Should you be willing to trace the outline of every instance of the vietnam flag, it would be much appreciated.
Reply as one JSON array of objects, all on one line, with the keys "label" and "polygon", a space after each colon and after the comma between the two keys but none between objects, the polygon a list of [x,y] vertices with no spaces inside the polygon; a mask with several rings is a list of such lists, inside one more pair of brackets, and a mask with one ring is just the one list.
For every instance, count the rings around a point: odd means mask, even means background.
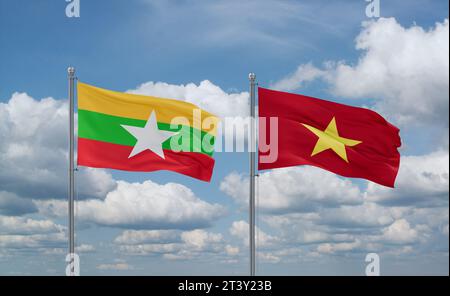
[{"label": "vietnam flag", "polygon": [[210,181],[214,166],[213,152],[218,118],[192,104],[183,101],[110,91],[79,82],[78,87],[78,165],[90,167],[115,169],[129,171],[145,171],[170,170],[205,181]]},{"label": "vietnam flag", "polygon": [[[367,109],[349,106],[306,96],[259,88],[259,150],[258,168],[262,170],[300,165],[310,165],[322,168],[345,177],[354,177],[367,179],[385,186],[394,187],[400,161],[400,156],[397,148],[401,146],[401,141],[398,128],[391,124],[376,112]],[[278,132],[278,156],[269,161],[267,156],[275,151],[264,151],[261,141],[267,139],[276,139],[276,135],[270,135],[274,132]],[[269,121],[270,116],[278,118],[278,128],[268,128],[274,123]]]}]

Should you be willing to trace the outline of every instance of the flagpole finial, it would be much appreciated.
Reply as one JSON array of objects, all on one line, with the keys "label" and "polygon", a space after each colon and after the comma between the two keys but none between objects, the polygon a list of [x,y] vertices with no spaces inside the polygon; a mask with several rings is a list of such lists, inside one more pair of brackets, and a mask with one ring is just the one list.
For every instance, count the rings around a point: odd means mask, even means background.
[{"label": "flagpole finial", "polygon": [[252,72],[248,75],[250,81],[255,81],[256,77],[256,74]]},{"label": "flagpole finial", "polygon": [[67,71],[69,75],[69,76],[73,76],[75,73],[75,68],[71,66],[69,67],[68,67]]}]

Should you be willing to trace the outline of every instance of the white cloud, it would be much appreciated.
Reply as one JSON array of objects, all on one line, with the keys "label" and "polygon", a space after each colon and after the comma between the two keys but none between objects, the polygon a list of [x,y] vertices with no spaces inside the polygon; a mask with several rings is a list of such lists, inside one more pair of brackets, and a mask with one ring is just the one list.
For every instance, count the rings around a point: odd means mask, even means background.
[{"label": "white cloud", "polygon": [[417,124],[431,123],[448,128],[449,118],[448,114],[449,100],[449,24],[448,19],[428,31],[416,25],[404,29],[394,18],[381,18],[376,21],[364,23],[362,31],[356,39],[356,49],[363,51],[357,63],[353,65],[342,62],[326,62],[323,69],[316,68],[309,64],[299,66],[298,71],[273,84],[278,89],[292,90],[302,86],[303,82],[317,78],[321,78],[328,82],[334,95],[350,98],[369,99],[375,99],[375,109],[392,118],[398,123],[402,125],[410,123]]},{"label": "white cloud", "polygon": [[[333,230],[329,224],[324,222],[324,219],[319,214],[289,213],[291,214],[277,215],[264,215],[261,220],[280,237],[280,242],[285,244],[285,247],[292,245],[298,246],[299,251],[303,247],[308,247],[311,245],[316,245],[321,243],[338,242],[346,242],[353,241],[355,237],[350,232],[348,233],[339,229],[335,229]],[[332,212],[338,209],[327,209],[327,211]]]},{"label": "white cloud", "polygon": [[320,242],[325,240],[329,240],[329,235],[325,233],[319,231],[311,230],[304,230],[302,234],[302,241],[305,243],[315,243]]},{"label": "white cloud", "polygon": [[123,262],[118,262],[120,263],[107,264],[103,264],[97,265],[97,267],[96,268],[100,270],[118,270],[122,271],[126,270],[130,270],[134,269],[133,266],[132,266],[127,263]]},{"label": "white cloud", "polygon": [[355,67],[344,64],[339,64],[333,77],[334,93],[348,97],[377,97],[382,99],[378,107],[385,113],[397,115],[400,122],[416,122],[422,120],[436,122],[445,121],[448,126],[448,113],[449,97],[449,20],[436,24],[435,28],[427,31],[417,25],[405,29],[392,18],[386,19],[381,18],[376,22],[365,23],[364,29],[356,40],[357,49],[364,50],[364,54]]},{"label": "white cloud", "polygon": [[90,253],[95,251],[95,247],[93,245],[87,244],[82,244],[78,246],[76,246],[75,251],[78,253]]},{"label": "white cloud", "polygon": [[0,216],[0,248],[3,253],[9,255],[15,255],[24,252],[34,252],[44,254],[54,254],[61,253],[63,249],[67,247],[67,239],[64,226],[57,224],[50,220],[38,220],[24,217],[6,216]]},{"label": "white cloud", "polygon": [[279,263],[281,260],[282,259],[278,256],[277,256],[270,252],[257,252],[257,259],[259,262],[266,263]]},{"label": "white cloud", "polygon": [[[288,261],[299,260],[298,253],[303,251],[306,257],[310,252],[325,255],[331,255],[345,253],[349,256],[354,256],[362,252],[374,252],[387,255],[408,256],[412,248],[422,254],[430,254],[438,246],[438,250],[446,249],[441,232],[445,235],[445,228],[448,222],[448,209],[443,208],[423,209],[385,207],[366,202],[362,205],[350,206],[345,206],[341,208],[325,208],[314,214],[295,213],[280,215],[263,214],[262,221],[281,238],[277,242],[276,256],[282,261]],[[410,248],[402,248],[401,252],[398,245],[410,245]],[[297,247],[291,250],[288,246],[295,246]],[[280,250],[289,250],[289,252],[280,252]]]},{"label": "white cloud", "polygon": [[[67,198],[67,177],[68,156],[67,152],[68,134],[68,107],[66,101],[47,98],[36,100],[25,93],[14,93],[7,103],[0,103],[0,156],[0,191],[7,191],[24,197],[45,199],[58,198]],[[103,198],[108,191],[114,188],[115,183],[110,174],[100,170],[81,169],[77,174],[77,182],[80,198],[89,197]]]},{"label": "white cloud", "polygon": [[138,94],[182,100],[195,104],[201,108],[216,115],[221,117],[230,116],[247,116],[249,113],[249,96],[248,92],[234,93],[229,94],[208,80],[204,80],[198,85],[191,83],[184,85],[176,85],[163,82],[147,82],[142,84],[133,90],[128,90],[127,92]]},{"label": "white cloud", "polygon": [[222,234],[209,232],[202,229],[195,229],[190,231],[179,231],[159,230],[147,231],[143,230],[131,231],[125,231],[115,239],[115,243],[119,248],[120,251],[128,255],[159,255],[168,260],[181,260],[197,258],[198,259],[204,259],[212,255],[218,258],[224,257],[235,256],[239,253],[239,248],[228,244],[226,245]]},{"label": "white cloud", "polygon": [[40,250],[43,255],[49,255],[54,257],[59,256],[61,257],[59,258],[64,258],[64,254],[65,256],[67,253],[67,246],[66,248],[62,247],[58,247],[56,248],[45,248],[41,250]]},{"label": "white cloud", "polygon": [[446,224],[442,229],[442,233],[447,236],[449,236],[449,224]]},{"label": "white cloud", "polygon": [[5,250],[12,251],[31,250],[34,252],[43,252],[57,248],[62,248],[66,247],[67,243],[67,238],[64,232],[55,232],[57,233],[40,234],[22,235],[18,234],[6,235],[0,235],[0,247]]},{"label": "white cloud", "polygon": [[[368,182],[366,191],[361,190],[349,181],[341,183],[344,179],[328,173],[321,174],[299,173],[308,167],[291,168],[262,173],[259,179],[259,189],[260,193],[258,210],[261,210],[261,220],[263,229],[277,234],[276,241],[277,248],[266,255],[273,255],[282,262],[300,260],[295,252],[277,252],[283,250],[291,250],[291,246],[296,245],[295,251],[307,254],[319,254],[323,257],[345,252],[351,256],[363,252],[375,252],[387,255],[410,256],[412,247],[416,254],[431,254],[448,251],[448,245],[445,240],[448,229],[448,153],[443,150],[426,155],[418,156],[406,156],[402,158],[400,171],[395,189],[384,187]],[[221,185],[221,190],[228,194],[240,205],[246,206],[248,202],[248,180],[240,174],[233,173],[225,177]],[[240,223],[235,222],[232,228],[232,234],[237,237],[242,237],[242,244],[248,247],[248,224],[242,220]],[[307,207],[308,203],[298,206],[297,200],[304,197],[314,201],[313,206]],[[351,197],[350,202],[341,200],[340,196]],[[330,180],[338,180],[335,182],[327,181],[327,174],[331,175]],[[400,250],[398,245],[411,246]],[[335,203],[329,203],[332,198]]]},{"label": "white cloud", "polygon": [[402,156],[399,172],[396,183],[396,187],[394,190],[371,183],[368,184],[366,196],[368,200],[387,205],[408,205],[415,204],[418,206],[448,206],[449,188],[449,156],[448,151],[439,151],[427,155],[417,156]]},{"label": "white cloud", "polygon": [[361,246],[361,242],[358,240],[353,241],[355,242],[334,243],[327,243],[321,244],[317,246],[317,252],[322,253],[331,254],[341,252],[349,252]]},{"label": "white cloud", "polygon": [[193,231],[182,232],[181,237],[182,241],[190,248],[197,250],[203,250],[208,247],[215,244],[223,242],[223,235],[216,233],[211,233],[201,229],[191,230]]},{"label": "white cloud", "polygon": [[174,183],[169,183],[162,185],[150,181],[146,181],[142,183],[129,183],[122,181],[118,181],[118,188],[108,193],[104,201],[96,200],[81,201],[78,206],[79,208],[78,214],[81,219],[95,222],[102,225],[119,226],[133,226],[141,228],[192,228],[209,225],[214,220],[224,214],[224,208],[217,204],[211,204],[204,201],[195,196],[193,192],[187,187],[183,185]]},{"label": "white cloud", "polygon": [[323,209],[319,212],[320,218],[316,220],[318,224],[323,224],[337,228],[345,228],[354,229],[363,228],[380,227],[388,225],[394,221],[398,214],[398,209],[383,207],[371,202],[366,202],[362,204],[354,206],[345,206],[335,209]]},{"label": "white cloud", "polygon": [[[299,167],[285,168],[261,173],[258,179],[259,186],[258,193],[259,207],[262,211],[279,213],[294,212],[305,212],[314,211],[319,207],[335,207],[344,204],[358,204],[363,202],[362,195],[357,186],[353,184],[347,179],[342,179],[331,173],[312,167],[303,166]],[[248,179],[242,175],[237,173],[231,173],[224,178],[220,185],[220,189],[235,200],[242,205],[246,205],[248,197]]]},{"label": "white cloud", "polygon": [[114,242],[117,244],[128,245],[132,245],[150,243],[164,243],[176,241],[179,235],[177,231],[173,230],[125,230],[122,234],[115,238]]},{"label": "white cloud", "polygon": [[79,168],[76,174],[76,190],[78,190],[78,199],[92,198],[92,197],[101,199],[105,198],[106,194],[115,188],[117,185],[111,174],[102,169],[94,168]]},{"label": "white cloud", "polygon": [[[208,226],[216,219],[224,215],[225,210],[220,204],[211,204],[200,199],[186,186],[175,183],[160,185],[149,180],[142,183],[128,183],[120,180],[116,189],[108,193],[104,200],[91,199],[77,202],[76,207],[77,220],[92,222],[102,225],[143,229],[190,229]],[[66,215],[66,203],[61,201],[35,201],[42,214],[61,216]]]},{"label": "white cloud", "polygon": [[12,216],[17,215],[21,215],[31,213],[37,212],[37,208],[31,200],[22,198],[13,193],[4,191],[0,191],[0,215],[10,215]]},{"label": "white cloud", "polygon": [[409,245],[404,245],[406,246],[403,246],[388,250],[385,254],[390,255],[392,255],[398,258],[398,257],[403,256],[404,258],[406,254],[407,255],[411,254],[415,251],[413,247]]},{"label": "white cloud", "polygon": [[[230,245],[226,245],[225,247],[225,251],[227,255],[231,256],[235,256],[239,254],[240,252],[240,251],[239,247],[234,246]],[[448,226],[447,229],[448,230]],[[448,233],[448,231],[446,232]]]},{"label": "white cloud", "polygon": [[407,210],[401,215],[396,218],[398,219],[403,218],[405,219],[414,225],[422,227],[421,225],[425,225],[429,228],[433,230],[433,235],[437,237],[441,234],[442,229],[449,223],[449,215],[448,206],[437,207],[427,208],[422,208],[414,206],[406,207]]},{"label": "white cloud", "polygon": [[182,249],[182,245],[177,243],[166,243],[160,244],[154,243],[156,244],[150,244],[128,245],[120,245],[119,250],[129,255],[141,255],[158,254],[163,255],[161,254],[174,253],[178,252]]},{"label": "white cloud", "polygon": [[[241,239],[243,245],[248,246],[249,244],[249,224],[245,221],[242,220],[238,221],[234,221],[231,226],[229,230],[230,234],[235,237]],[[266,248],[274,245],[279,242],[279,238],[268,234],[264,232],[257,227],[256,228],[256,239],[255,244],[260,248]]]},{"label": "white cloud", "polygon": [[5,234],[17,234],[21,235],[32,234],[42,234],[56,232],[61,232],[65,229],[63,226],[56,224],[50,220],[37,220],[29,218],[22,217],[18,217],[10,216],[12,217],[4,216],[0,216],[0,233]]},{"label": "white cloud", "polygon": [[292,91],[301,88],[304,84],[315,80],[323,77],[327,74],[325,70],[322,70],[312,65],[312,63],[308,63],[306,64],[299,65],[295,72],[280,80],[271,85],[272,88],[287,91]]},{"label": "white cloud", "polygon": [[399,219],[386,228],[383,232],[382,239],[390,243],[396,243],[403,244],[412,243],[416,241],[419,237],[417,230],[411,227],[408,221],[404,219]]},{"label": "white cloud", "polygon": [[[412,245],[415,251],[421,254],[428,254],[448,248],[444,240],[446,225],[448,225],[448,207],[432,208],[424,208],[383,206],[372,202],[365,201],[362,205],[346,205],[336,208],[323,207],[312,213],[295,213],[279,214],[263,213],[260,219],[265,229],[277,234],[277,248],[270,252],[282,261],[291,262],[298,260],[304,260],[311,252],[327,256],[345,252],[349,256],[356,256],[360,252],[374,252],[387,255],[397,253],[399,257],[409,256],[410,252],[398,250],[398,245]],[[241,230],[247,229],[249,225],[245,223]],[[301,259],[298,255],[298,252],[305,252]],[[282,250],[291,250],[288,252],[279,252]]]}]

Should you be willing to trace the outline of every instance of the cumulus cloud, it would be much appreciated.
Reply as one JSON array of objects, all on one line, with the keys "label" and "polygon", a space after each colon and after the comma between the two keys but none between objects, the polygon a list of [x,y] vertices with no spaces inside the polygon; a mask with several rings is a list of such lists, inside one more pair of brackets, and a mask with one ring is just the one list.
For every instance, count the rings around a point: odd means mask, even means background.
[{"label": "cumulus cloud", "polygon": [[270,252],[257,252],[257,260],[258,258],[259,262],[268,263],[279,263],[281,260],[282,259],[278,256],[277,256]]},{"label": "cumulus cloud", "polygon": [[196,250],[203,250],[211,245],[223,242],[223,235],[216,233],[211,233],[200,229],[190,231],[181,233],[181,237],[182,241],[190,248]]},{"label": "cumulus cloud", "polygon": [[449,224],[446,224],[442,229],[442,233],[447,236],[449,236]]},{"label": "cumulus cloud", "polygon": [[[259,208],[264,211],[276,213],[297,212],[310,212],[315,210],[319,207],[335,207],[344,204],[358,204],[362,203],[362,195],[358,187],[347,179],[342,179],[331,173],[312,167],[303,166],[279,169],[261,173],[258,179],[259,186],[258,190]],[[246,205],[248,197],[248,178],[241,174],[235,173],[231,173],[224,178],[220,185],[220,189],[235,200],[242,205]]]},{"label": "cumulus cloud", "polygon": [[57,248],[59,249],[67,246],[67,239],[66,235],[62,231],[57,233],[42,234],[22,235],[0,235],[0,247],[3,248],[3,251],[21,251],[26,250],[36,252],[43,252]]},{"label": "cumulus cloud", "polygon": [[90,244],[82,244],[80,245],[75,247],[75,252],[78,253],[91,253],[95,251],[95,246],[94,246]]},{"label": "cumulus cloud", "polygon": [[[239,247],[234,246],[230,245],[226,245],[225,247],[225,251],[227,255],[231,256],[235,256],[239,254],[240,252],[240,251]],[[447,226],[447,235],[448,233],[448,224]]]},{"label": "cumulus cloud", "polygon": [[449,156],[448,151],[439,151],[427,155],[417,156],[403,156],[401,162],[395,190],[389,189],[369,182],[366,194],[367,200],[373,201],[385,205],[414,205],[426,207],[448,206],[449,190]]},{"label": "cumulus cloud", "polygon": [[127,230],[122,232],[119,236],[115,238],[114,242],[117,244],[126,245],[133,245],[151,243],[165,243],[177,241],[179,235],[177,231],[173,230]]},{"label": "cumulus cloud", "polygon": [[[160,185],[149,180],[142,183],[130,183],[120,180],[116,189],[108,193],[104,200],[95,199],[79,201],[76,206],[77,212],[77,219],[88,222],[92,222],[100,225],[146,229],[190,229],[209,226],[214,220],[224,215],[225,210],[220,204],[211,204],[200,199],[186,186],[175,183]],[[41,213],[49,215],[66,216],[66,203],[61,201],[53,200],[51,201],[37,201],[36,203]]]},{"label": "cumulus cloud", "polygon": [[120,263],[107,264],[103,264],[97,265],[97,267],[96,268],[100,270],[113,270],[118,271],[130,270],[134,269],[133,266],[132,266],[125,262],[118,262]]},{"label": "cumulus cloud", "polygon": [[448,114],[449,100],[449,23],[448,19],[428,30],[416,25],[407,28],[403,27],[393,18],[381,18],[376,21],[363,23],[363,29],[356,39],[356,49],[363,51],[357,63],[353,65],[343,62],[326,62],[323,68],[316,68],[310,64],[300,65],[296,72],[273,84],[278,89],[291,90],[298,89],[306,81],[320,78],[326,81],[330,86],[330,90],[334,95],[349,98],[374,99],[374,108],[394,119],[398,123],[402,125],[410,123],[417,124],[431,123],[448,128],[449,118]]},{"label": "cumulus cloud", "polygon": [[125,231],[114,240],[120,251],[128,255],[157,255],[168,260],[181,260],[197,258],[198,259],[204,259],[210,255],[220,258],[237,256],[239,252],[239,248],[229,244],[225,244],[225,240],[222,234],[210,232],[202,229],[196,229],[188,231],[156,230],[148,231],[143,230],[129,231]]},{"label": "cumulus cloud", "polygon": [[[235,237],[239,238],[245,246],[249,246],[249,224],[245,221],[241,220],[239,221],[234,221],[231,226],[229,230],[230,234]],[[275,245],[279,240],[279,238],[268,234],[263,231],[256,226],[256,243],[258,247],[262,248],[266,248]]]},{"label": "cumulus cloud", "polygon": [[[407,256],[412,250],[416,254],[424,254],[438,252],[448,252],[448,174],[448,152],[439,151],[419,156],[403,156],[395,189],[388,188],[369,182],[361,183],[359,187],[349,181],[340,177],[312,168],[312,175],[308,167],[298,167],[261,173],[259,179],[259,201],[258,208],[261,212],[260,226],[265,231],[269,231],[277,234],[277,251],[290,250],[290,246],[296,245],[297,252],[303,252],[303,257],[318,256],[331,256],[342,253],[354,255],[363,252],[374,252],[389,255]],[[232,173],[225,177],[220,189],[233,198],[237,204],[245,207],[248,203],[248,180],[242,174]],[[243,221],[233,225],[233,234],[241,233],[244,245],[248,234],[248,225]],[[275,253],[271,250],[268,254],[277,257],[280,261],[291,260],[300,260],[295,252]],[[309,203],[313,200],[313,206],[309,206],[305,201],[297,202],[305,197]],[[350,200],[341,199],[342,195]]]},{"label": "cumulus cloud", "polygon": [[314,213],[291,213],[279,215],[264,215],[261,220],[280,237],[282,242],[298,245],[298,248],[320,244],[329,244],[350,243],[358,239],[363,242],[369,235],[380,235],[383,228],[388,226],[408,212],[397,209],[386,208],[375,204],[366,202],[361,205],[348,205],[337,208],[323,208],[319,209]]},{"label": "cumulus cloud", "polygon": [[399,219],[386,228],[385,228],[383,232],[382,239],[387,242],[394,243],[398,243],[402,244],[415,242],[419,236],[417,230],[411,227],[409,222],[404,219]]},{"label": "cumulus cloud", "polygon": [[13,255],[24,252],[35,252],[45,254],[54,254],[63,252],[63,249],[67,247],[67,238],[64,226],[57,224],[50,220],[39,220],[30,218],[9,216],[0,216],[0,244],[1,252],[5,255]]},{"label": "cumulus cloud", "polygon": [[37,212],[37,208],[32,200],[21,198],[13,193],[4,191],[0,191],[0,215],[7,215],[14,216],[26,214],[33,213]]},{"label": "cumulus cloud", "polygon": [[29,234],[40,234],[56,232],[61,232],[65,229],[63,226],[56,224],[50,220],[37,220],[29,218],[21,217],[16,217],[0,216],[0,232],[3,234],[18,234],[22,235]]},{"label": "cumulus cloud", "polygon": [[361,246],[361,242],[358,240],[353,241],[355,242],[332,243],[327,243],[321,244],[317,246],[317,252],[322,253],[331,254],[339,252],[349,252]]},{"label": "cumulus cloud", "polygon": [[[68,107],[66,101],[47,98],[36,100],[25,93],[14,93],[7,103],[0,103],[0,139],[7,139],[0,141],[0,190],[14,193],[22,197],[47,199],[56,198],[66,198],[67,194],[68,155],[67,151],[68,139]],[[110,174],[100,170],[82,169],[77,174],[77,179],[80,198],[103,198],[106,193],[114,188],[115,183]]]},{"label": "cumulus cloud", "polygon": [[224,91],[219,87],[208,80],[204,80],[198,85],[191,83],[184,85],[177,85],[160,82],[147,82],[142,84],[135,89],[127,91],[131,93],[177,99],[186,101],[194,104],[220,117],[233,116],[248,116],[249,112],[249,92],[233,93],[230,94]]},{"label": "cumulus cloud", "polygon": [[[320,257],[344,254],[349,257],[358,256],[362,252],[376,252],[380,254],[393,254],[400,246],[413,246],[409,248],[418,249],[417,245],[421,243],[420,250],[430,250],[432,244],[439,241],[431,236],[432,230],[429,226],[415,222],[414,226],[402,216],[408,216],[408,211],[402,211],[396,215],[389,216],[385,221],[376,221],[379,219],[384,220],[383,216],[367,216],[374,222],[366,223],[362,217],[365,213],[357,213],[361,206],[349,206],[347,214],[351,211],[355,212],[354,216],[361,216],[357,219],[351,217],[347,219],[342,211],[339,219],[346,220],[344,225],[340,221],[334,225],[335,217],[328,219],[327,214],[335,214],[336,209],[328,209],[324,212],[319,214],[303,214],[264,215],[262,219],[269,228],[279,236],[276,249],[270,252],[281,261],[292,262],[304,260],[315,260]],[[389,212],[389,207],[383,210]],[[396,221],[393,217],[400,217]],[[410,215],[408,219],[414,220]]]},{"label": "cumulus cloud", "polygon": [[[337,242],[346,242],[354,240],[354,236],[342,231],[332,230],[330,226],[323,222],[322,217],[316,213],[312,214],[298,213],[288,213],[290,214],[276,215],[264,215],[261,220],[280,237],[280,242],[283,242],[287,246],[297,246],[298,250],[305,246],[316,245],[320,243]],[[285,255],[291,255],[289,252]]]},{"label": "cumulus cloud", "polygon": [[271,85],[272,88],[281,90],[286,91],[291,91],[299,89],[307,83],[326,76],[327,72],[314,66],[311,62],[306,64],[299,65],[295,72],[276,82]]},{"label": "cumulus cloud", "polygon": [[317,219],[317,223],[327,225],[336,228],[345,228],[351,230],[357,230],[361,228],[369,228],[385,226],[391,224],[400,213],[402,209],[389,208],[383,207],[371,202],[366,202],[362,204],[354,206],[345,206],[335,209],[322,209],[319,213],[319,218]]},{"label": "cumulus cloud", "polygon": [[176,256],[181,259],[181,256],[175,254],[182,251],[182,245],[174,243],[164,243],[162,244],[150,244],[128,245],[120,245],[119,248],[120,251],[128,255],[163,255]]},{"label": "cumulus cloud", "polygon": [[338,250],[334,247],[353,246],[352,250],[368,251],[390,254],[399,245],[413,245],[415,249],[419,248],[423,252],[431,252],[435,249],[448,249],[447,237],[445,233],[449,217],[447,207],[427,208],[382,206],[372,202],[366,202],[362,205],[350,206],[343,206],[339,208],[324,208],[315,213],[293,213],[281,215],[264,215],[261,220],[278,234],[284,244],[296,244],[300,248],[309,248],[314,245],[321,246],[322,250],[315,250],[321,253],[337,254]]},{"label": "cumulus cloud", "polygon": [[435,27],[428,31],[418,26],[404,28],[392,18],[388,19],[380,19],[376,22],[366,24],[363,30],[356,40],[356,48],[366,52],[355,67],[344,64],[337,65],[334,81],[334,93],[348,97],[378,97],[383,99],[377,106],[387,114],[397,114],[399,122],[416,122],[421,120],[439,123],[443,121],[448,125],[448,117],[449,95],[449,22],[437,23]]}]

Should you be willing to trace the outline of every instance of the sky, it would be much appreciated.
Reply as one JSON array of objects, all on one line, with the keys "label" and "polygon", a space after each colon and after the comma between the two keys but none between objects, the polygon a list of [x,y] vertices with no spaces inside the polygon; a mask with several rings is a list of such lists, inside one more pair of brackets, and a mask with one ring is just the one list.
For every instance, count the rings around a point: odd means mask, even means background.
[{"label": "sky", "polygon": [[[221,117],[243,117],[249,114],[248,72],[255,72],[260,86],[278,90],[304,94],[377,111],[400,129],[402,140],[400,169],[394,190],[364,180],[343,178],[318,168],[303,166],[259,172],[257,184],[257,275],[365,275],[366,253],[379,254],[382,275],[449,275],[449,43],[448,0],[380,0],[380,17],[370,18],[365,13],[367,2],[363,0],[336,1],[220,0],[214,1],[80,0],[80,18],[67,18],[65,11],[67,3],[62,0],[0,0],[0,275],[65,275],[67,247],[67,192],[68,134],[67,67],[74,66],[80,81],[112,90],[179,99],[193,103]],[[81,275],[247,275],[249,271],[248,248],[248,154],[217,152],[215,168],[210,184],[171,172],[134,173],[80,167],[76,175],[76,252],[80,255]]]}]

